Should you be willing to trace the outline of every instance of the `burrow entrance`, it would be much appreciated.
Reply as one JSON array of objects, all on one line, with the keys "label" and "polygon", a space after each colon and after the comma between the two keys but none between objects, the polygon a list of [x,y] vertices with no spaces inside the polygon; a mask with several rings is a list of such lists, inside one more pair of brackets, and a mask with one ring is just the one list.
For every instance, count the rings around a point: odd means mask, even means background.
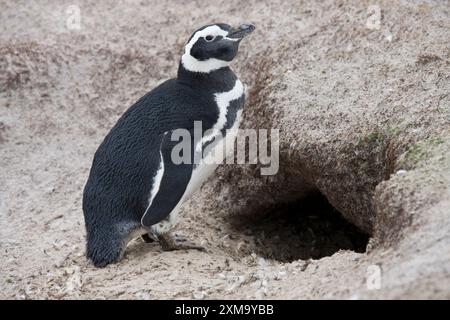
[{"label": "burrow entrance", "polygon": [[357,227],[346,221],[338,211],[330,205],[326,198],[321,193],[315,193],[304,199],[284,204],[279,204],[257,215],[241,215],[232,217],[230,221],[234,229],[244,235],[243,240],[246,252],[253,252],[266,259],[272,259],[282,262],[291,262],[299,259],[306,260],[311,258],[316,259],[332,255],[340,250],[350,250],[361,253],[365,251],[370,236],[360,231]]}]

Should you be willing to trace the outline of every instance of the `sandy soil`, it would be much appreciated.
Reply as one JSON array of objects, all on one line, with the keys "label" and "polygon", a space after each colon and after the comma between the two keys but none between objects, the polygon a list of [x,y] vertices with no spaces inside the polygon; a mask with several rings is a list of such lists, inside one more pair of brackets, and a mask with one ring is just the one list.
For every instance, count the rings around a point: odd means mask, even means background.
[{"label": "sandy soil", "polygon": [[[10,299],[127,299],[191,298],[195,299],[288,298],[300,299],[323,298],[450,298],[450,194],[449,73],[450,5],[448,1],[379,1],[383,21],[379,29],[367,28],[369,1],[325,1],[320,4],[306,1],[173,1],[169,3],[138,0],[93,1],[0,1],[0,231],[0,297]],[[80,200],[95,150],[111,126],[130,105],[157,84],[174,76],[184,42],[195,28],[218,20],[232,24],[250,20],[258,26],[254,34],[243,44],[234,68],[250,90],[243,127],[281,127],[282,165],[279,176],[260,178],[254,166],[221,166],[214,177],[185,205],[177,231],[205,246],[208,252],[187,251],[163,252],[157,243],[148,244],[137,238],[130,245],[122,262],[97,270],[84,257],[85,233]],[[81,30],[67,29],[67,8],[75,3],[81,10]],[[377,268],[382,271],[380,289],[367,285]]]}]

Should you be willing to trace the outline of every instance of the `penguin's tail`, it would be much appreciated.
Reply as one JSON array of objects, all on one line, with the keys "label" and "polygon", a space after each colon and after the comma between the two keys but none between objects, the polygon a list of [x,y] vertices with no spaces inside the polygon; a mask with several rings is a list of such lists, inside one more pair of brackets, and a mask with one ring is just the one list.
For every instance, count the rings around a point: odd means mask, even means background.
[{"label": "penguin's tail", "polygon": [[127,242],[123,234],[113,228],[101,228],[98,230],[89,230],[87,236],[87,243],[86,254],[96,267],[104,267],[121,259],[126,248]]}]

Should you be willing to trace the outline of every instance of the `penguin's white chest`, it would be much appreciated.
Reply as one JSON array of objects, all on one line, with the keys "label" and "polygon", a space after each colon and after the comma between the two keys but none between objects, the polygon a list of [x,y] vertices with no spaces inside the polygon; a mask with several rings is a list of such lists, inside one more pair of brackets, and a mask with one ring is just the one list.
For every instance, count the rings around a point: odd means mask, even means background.
[{"label": "penguin's white chest", "polygon": [[193,171],[192,176],[187,188],[185,198],[189,198],[195,191],[201,187],[201,186],[215,170],[219,164],[223,163],[228,155],[233,153],[234,142],[236,139],[242,112],[240,109],[236,115],[236,119],[231,129],[227,129],[227,133],[224,137],[217,141],[216,145],[206,154],[204,154],[201,162]]},{"label": "penguin's white chest", "polygon": [[212,133],[203,137],[195,150],[201,152],[202,147],[205,143],[214,139],[214,147],[203,153],[202,160],[194,169],[189,183],[183,198],[186,200],[201,186],[214,171],[219,164],[221,164],[228,155],[233,152],[234,142],[237,136],[239,126],[242,114],[242,110],[239,110],[236,115],[235,121],[230,129],[226,130],[226,135],[222,137],[221,132],[226,125],[228,109],[232,101],[236,100],[242,97],[244,93],[244,88],[242,83],[238,79],[236,82],[232,90],[215,94],[215,98],[219,112],[218,120],[211,130]]}]

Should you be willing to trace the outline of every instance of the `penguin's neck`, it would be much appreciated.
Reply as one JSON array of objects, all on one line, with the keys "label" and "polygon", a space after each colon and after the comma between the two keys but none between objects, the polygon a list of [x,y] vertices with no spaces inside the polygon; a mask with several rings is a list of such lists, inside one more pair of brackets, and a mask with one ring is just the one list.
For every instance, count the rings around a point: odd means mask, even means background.
[{"label": "penguin's neck", "polygon": [[194,89],[207,90],[213,92],[223,92],[231,90],[235,84],[238,79],[232,70],[228,66],[215,70],[211,71],[207,73],[201,72],[193,72],[186,69],[180,61],[177,79],[179,82],[192,87]]}]

